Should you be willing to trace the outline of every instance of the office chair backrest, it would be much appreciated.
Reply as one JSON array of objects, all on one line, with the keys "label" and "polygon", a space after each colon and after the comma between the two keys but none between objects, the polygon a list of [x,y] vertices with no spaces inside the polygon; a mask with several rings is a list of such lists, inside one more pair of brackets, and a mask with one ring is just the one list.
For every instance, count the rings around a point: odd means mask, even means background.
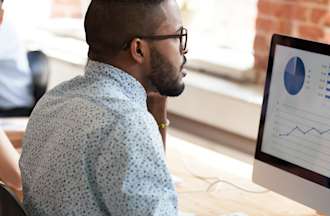
[{"label": "office chair backrest", "polygon": [[20,204],[8,189],[4,185],[0,184],[0,216],[26,216],[26,214]]},{"label": "office chair backrest", "polygon": [[27,53],[29,65],[32,73],[33,87],[33,94],[35,101],[35,105],[39,99],[43,96],[47,89],[49,74],[50,68],[49,70],[49,65],[47,57],[43,52],[39,51],[31,51]]},{"label": "office chair backrest", "polygon": [[34,104],[30,107],[16,107],[9,109],[3,109],[0,105],[0,117],[27,117],[31,114],[32,109],[38,101],[45,93],[47,89],[50,70],[47,56],[42,52],[40,51],[31,51],[27,53],[27,55],[29,66],[31,71],[32,81],[31,92],[32,90],[34,100]]}]

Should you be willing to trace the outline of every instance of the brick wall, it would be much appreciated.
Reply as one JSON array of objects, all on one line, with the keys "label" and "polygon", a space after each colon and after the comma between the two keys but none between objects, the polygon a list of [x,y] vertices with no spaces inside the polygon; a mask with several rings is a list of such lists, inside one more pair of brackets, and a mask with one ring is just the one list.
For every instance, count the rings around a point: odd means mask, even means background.
[{"label": "brick wall", "polygon": [[51,16],[54,17],[65,17],[76,18],[80,18],[82,17],[81,6],[81,0],[52,0],[52,9]]},{"label": "brick wall", "polygon": [[259,0],[258,5],[258,14],[256,22],[256,35],[254,43],[255,59],[255,66],[258,72],[258,81],[263,80],[267,65],[269,48],[271,37],[273,33],[279,33],[303,38],[328,43],[330,43],[330,0]]}]

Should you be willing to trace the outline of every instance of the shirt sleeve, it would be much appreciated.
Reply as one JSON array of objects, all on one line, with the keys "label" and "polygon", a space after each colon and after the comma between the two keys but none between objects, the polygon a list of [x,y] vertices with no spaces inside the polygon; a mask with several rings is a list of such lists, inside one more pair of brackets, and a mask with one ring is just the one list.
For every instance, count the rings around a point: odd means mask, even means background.
[{"label": "shirt sleeve", "polygon": [[173,216],[177,215],[177,196],[167,167],[165,161],[161,138],[156,123],[136,114],[131,114],[118,120],[107,135],[106,141],[102,146],[102,152],[98,158],[97,162],[96,175],[98,189],[102,195],[103,202],[109,213],[114,216]]}]

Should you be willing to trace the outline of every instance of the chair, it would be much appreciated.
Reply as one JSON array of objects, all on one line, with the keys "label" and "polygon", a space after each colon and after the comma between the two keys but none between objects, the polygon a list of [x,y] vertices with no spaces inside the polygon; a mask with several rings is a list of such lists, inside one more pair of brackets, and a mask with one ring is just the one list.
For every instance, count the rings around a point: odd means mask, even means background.
[{"label": "chair", "polygon": [[33,90],[33,95],[35,100],[35,104],[37,103],[40,98],[44,95],[47,89],[48,84],[49,72],[49,65],[47,57],[42,51],[31,51],[27,53],[27,54],[29,65],[32,74]]},{"label": "chair", "polygon": [[39,51],[29,51],[27,54],[28,61],[31,72],[32,80],[32,91],[34,99],[34,103],[32,107],[15,108],[7,110],[2,110],[0,107],[0,117],[28,117],[30,114],[33,108],[39,100],[45,93],[47,89],[50,70],[47,56],[41,51],[37,50]]},{"label": "chair", "polygon": [[26,216],[26,214],[24,210],[17,199],[15,197],[5,185],[0,184],[0,215],[3,216]]}]

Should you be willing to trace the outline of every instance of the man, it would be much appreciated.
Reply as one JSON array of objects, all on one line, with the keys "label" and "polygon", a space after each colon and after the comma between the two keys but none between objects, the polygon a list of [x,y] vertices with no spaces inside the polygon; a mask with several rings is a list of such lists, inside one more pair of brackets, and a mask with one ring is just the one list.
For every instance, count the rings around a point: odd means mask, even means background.
[{"label": "man", "polygon": [[[2,23],[0,27],[0,116],[28,116],[30,113],[34,102],[32,94],[32,76],[28,64],[26,52],[19,38],[13,23],[8,19],[3,20],[4,11],[1,8],[0,13],[0,23]],[[2,5],[3,1],[4,0],[0,0]]]},{"label": "man", "polygon": [[[177,216],[177,196],[165,162],[161,132],[165,139],[166,121],[166,96],[179,96],[184,89],[182,68],[185,62],[187,31],[183,28],[178,6],[175,0],[92,0],[85,18],[86,39],[89,46],[89,60],[87,64],[85,74],[60,85],[46,94],[37,105],[32,114],[26,132],[20,164],[22,175],[24,198],[24,206],[30,216],[72,215],[151,216]],[[147,93],[149,94],[147,107]]]}]

